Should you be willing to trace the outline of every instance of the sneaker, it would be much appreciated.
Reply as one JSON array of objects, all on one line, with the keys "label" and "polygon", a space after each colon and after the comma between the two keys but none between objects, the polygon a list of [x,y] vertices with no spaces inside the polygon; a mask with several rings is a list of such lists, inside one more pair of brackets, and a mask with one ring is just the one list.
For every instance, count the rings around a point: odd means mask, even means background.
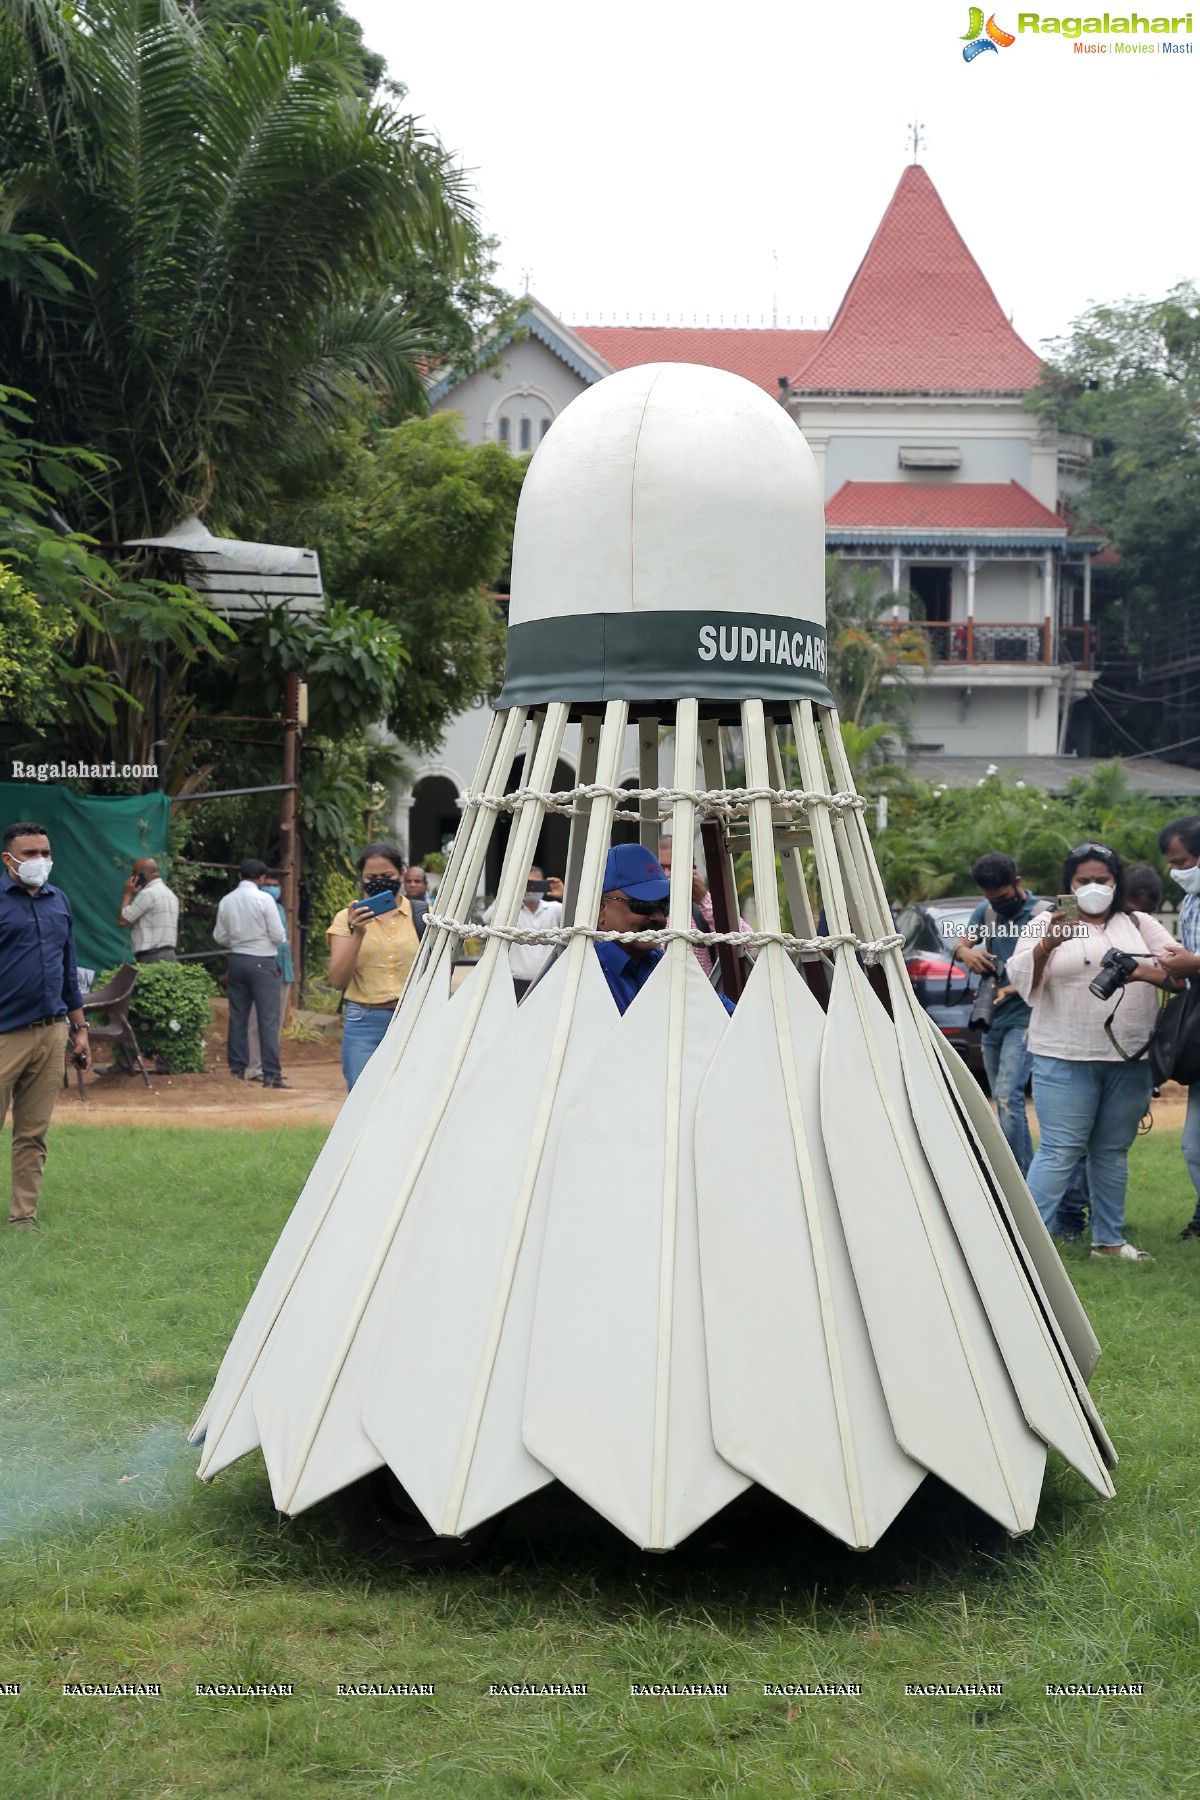
[{"label": "sneaker", "polygon": [[264,1077],[262,1084],[265,1089],[291,1089],[293,1085],[288,1081],[282,1077],[276,1080],[270,1081]]},{"label": "sneaker", "polygon": [[1179,1235],[1181,1241],[1200,1240],[1200,1219],[1193,1218]]},{"label": "sneaker", "polygon": [[9,1228],[21,1230],[39,1230],[38,1218],[34,1215],[17,1219],[8,1219]]},{"label": "sneaker", "polygon": [[1092,1247],[1091,1255],[1092,1259],[1109,1260],[1121,1260],[1131,1262],[1152,1262],[1155,1258],[1128,1243],[1122,1243],[1121,1245]]}]

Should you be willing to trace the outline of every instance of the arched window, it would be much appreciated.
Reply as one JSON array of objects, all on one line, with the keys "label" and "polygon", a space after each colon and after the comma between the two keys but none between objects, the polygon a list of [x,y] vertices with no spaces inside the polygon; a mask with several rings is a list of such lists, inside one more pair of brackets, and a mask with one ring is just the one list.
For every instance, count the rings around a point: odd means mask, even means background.
[{"label": "arched window", "polygon": [[507,415],[501,415],[498,424],[498,436],[500,444],[508,448],[511,448],[511,421]]},{"label": "arched window", "polygon": [[553,421],[549,418],[543,418],[540,425],[539,439],[544,439]]},{"label": "arched window", "polygon": [[528,453],[532,448],[532,421],[527,417],[522,417],[520,421],[519,434],[519,451]]}]

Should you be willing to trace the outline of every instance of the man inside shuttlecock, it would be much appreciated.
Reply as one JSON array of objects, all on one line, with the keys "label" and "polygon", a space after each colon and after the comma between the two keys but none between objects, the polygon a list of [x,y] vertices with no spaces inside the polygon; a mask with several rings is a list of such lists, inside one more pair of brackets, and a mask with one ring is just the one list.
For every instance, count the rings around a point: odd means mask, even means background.
[{"label": "man inside shuttlecock", "polygon": [[[670,880],[658,860],[640,844],[615,845],[607,856],[597,926],[602,931],[633,933],[662,930],[667,926]],[[619,1010],[623,1014],[662,960],[665,949],[657,945],[598,942],[595,947],[605,978]],[[734,1005],[724,996],[718,996],[730,1013]]]}]

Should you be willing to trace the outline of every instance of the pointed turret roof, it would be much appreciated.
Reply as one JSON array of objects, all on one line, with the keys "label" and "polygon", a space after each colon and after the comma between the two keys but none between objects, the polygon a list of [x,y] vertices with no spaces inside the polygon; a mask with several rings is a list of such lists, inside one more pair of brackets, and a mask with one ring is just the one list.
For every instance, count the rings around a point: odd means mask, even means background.
[{"label": "pointed turret roof", "polygon": [[907,166],[865,256],[822,343],[793,379],[793,389],[803,392],[898,393],[1024,392],[1036,383],[1041,361],[1016,333],[947,212],[924,167]]}]

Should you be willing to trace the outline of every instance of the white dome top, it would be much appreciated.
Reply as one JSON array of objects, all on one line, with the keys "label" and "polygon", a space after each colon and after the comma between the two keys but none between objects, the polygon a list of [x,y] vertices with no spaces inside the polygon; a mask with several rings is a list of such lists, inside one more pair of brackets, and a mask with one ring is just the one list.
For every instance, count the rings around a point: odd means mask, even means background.
[{"label": "white dome top", "polygon": [[[696,365],[661,362],[618,372],[585,391],[557,419],[531,461],[518,506],[512,565],[508,678],[500,705],[538,700],[695,694],[748,695],[787,692],[824,700],[824,526],[820,478],[807,442],[782,406],[749,382],[726,372]],[[772,665],[766,687],[756,682],[751,671],[761,662]],[[743,655],[761,627],[763,655]],[[777,640],[787,638],[780,654],[784,685],[775,678]],[[780,629],[773,622],[796,622],[812,635]],[[809,676],[793,678],[796,657]]]},{"label": "white dome top", "polygon": [[510,624],[565,614],[680,609],[776,613],[824,623],[824,522],[819,473],[806,441],[783,407],[754,385],[728,372],[691,364],[641,365],[606,378],[578,396],[555,422],[532,460],[517,512],[512,568]]}]

